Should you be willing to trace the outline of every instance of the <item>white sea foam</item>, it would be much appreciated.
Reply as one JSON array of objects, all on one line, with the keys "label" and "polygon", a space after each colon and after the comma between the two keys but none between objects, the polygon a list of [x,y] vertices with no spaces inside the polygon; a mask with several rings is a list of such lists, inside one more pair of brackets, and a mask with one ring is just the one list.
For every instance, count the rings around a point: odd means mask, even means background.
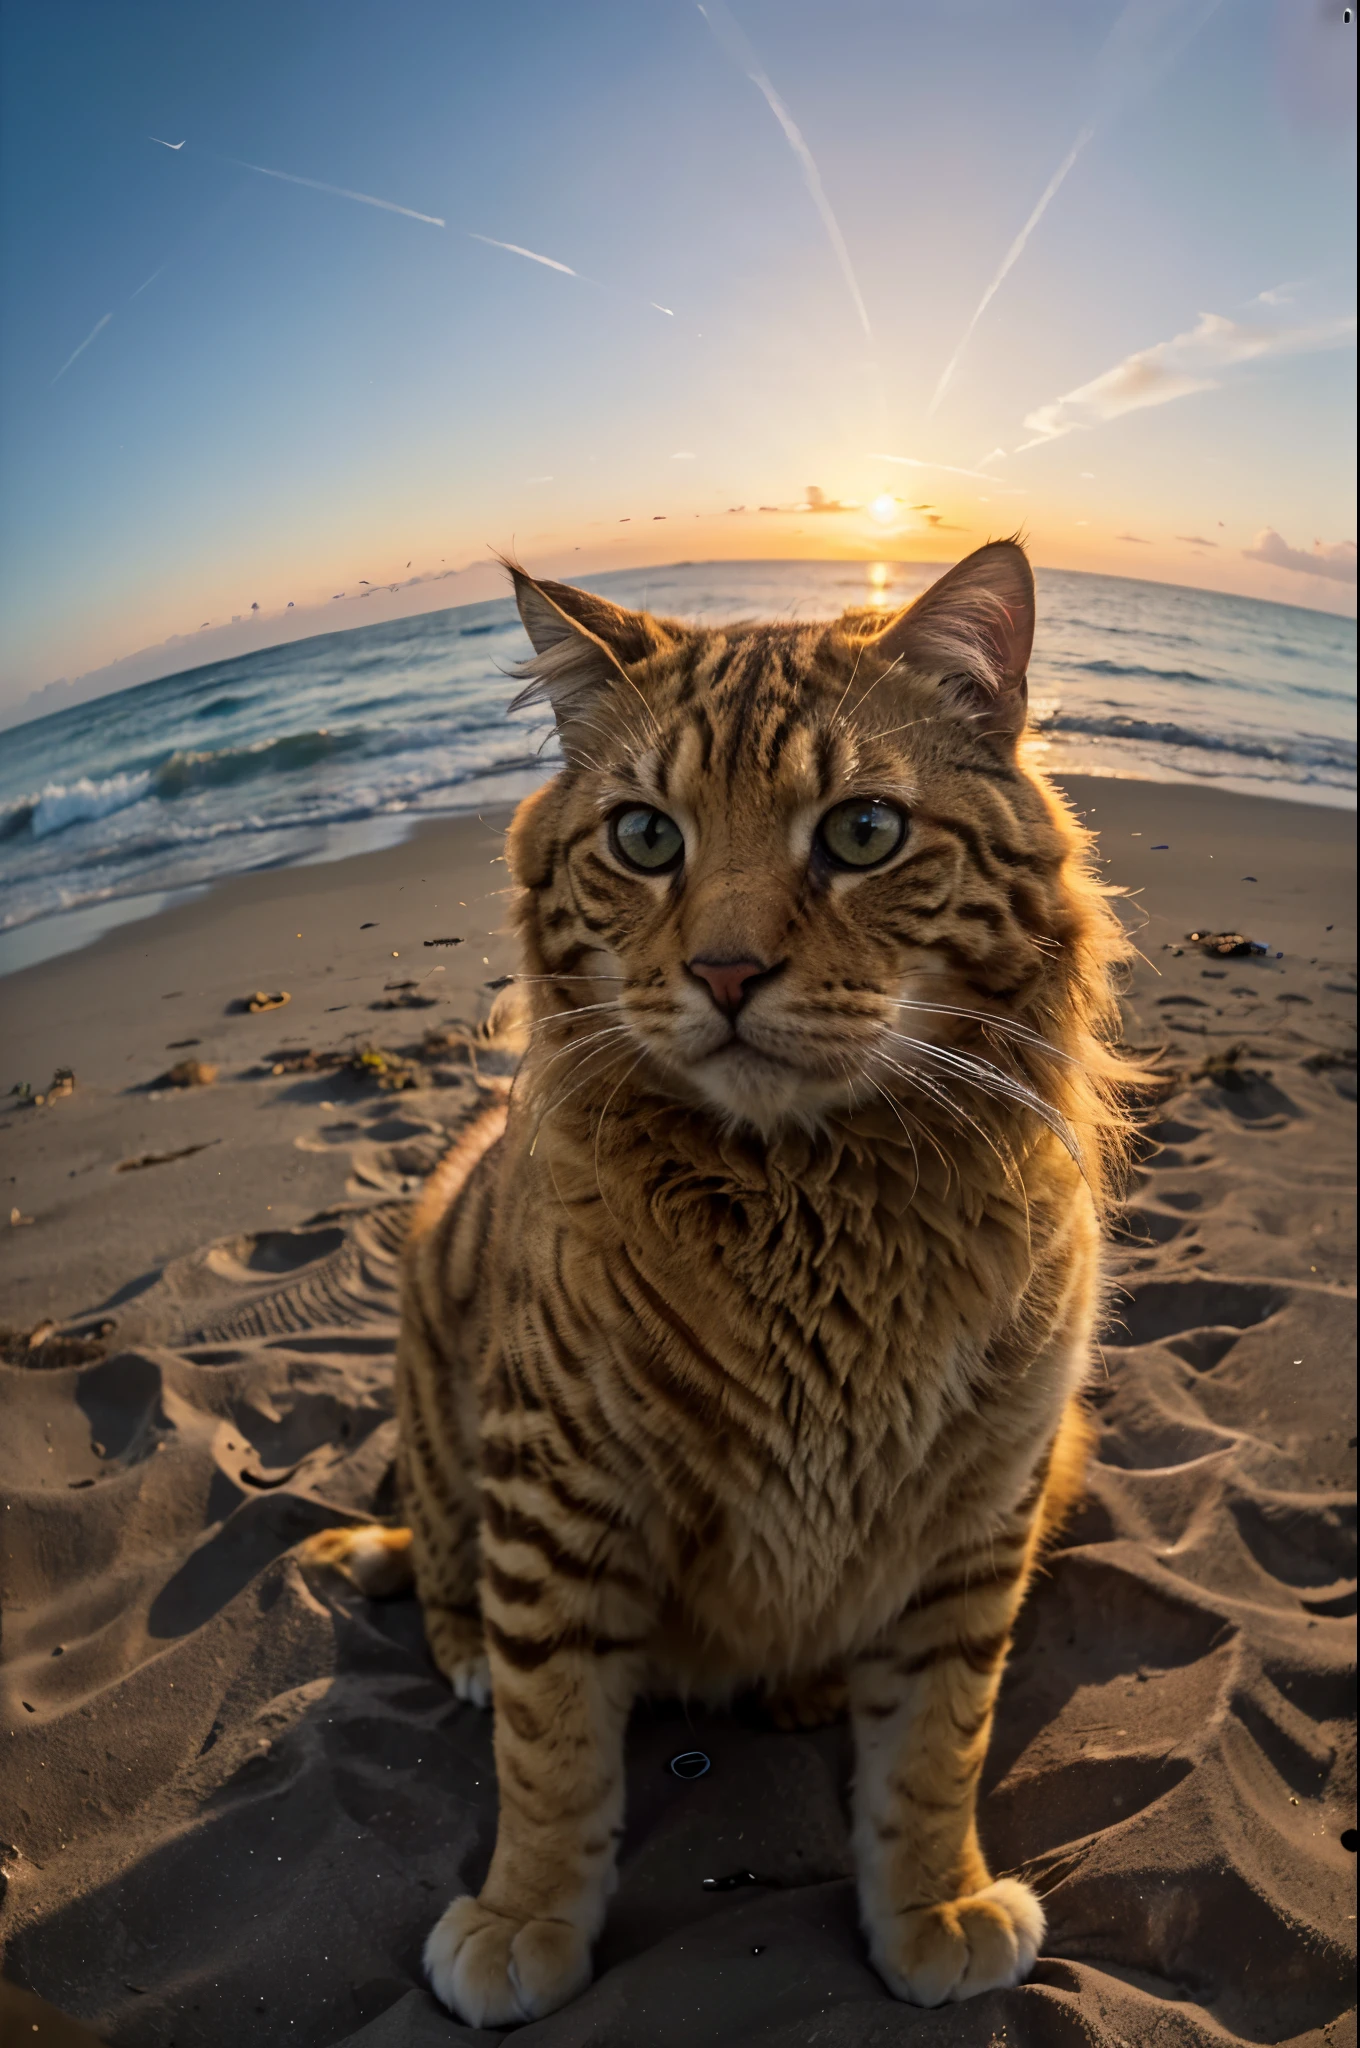
[{"label": "white sea foam", "polygon": [[35,840],[60,831],[73,824],[98,820],[141,802],[150,791],[152,778],[148,771],[134,773],[120,772],[99,782],[85,776],[70,784],[49,783],[26,805],[31,811],[27,829]]}]

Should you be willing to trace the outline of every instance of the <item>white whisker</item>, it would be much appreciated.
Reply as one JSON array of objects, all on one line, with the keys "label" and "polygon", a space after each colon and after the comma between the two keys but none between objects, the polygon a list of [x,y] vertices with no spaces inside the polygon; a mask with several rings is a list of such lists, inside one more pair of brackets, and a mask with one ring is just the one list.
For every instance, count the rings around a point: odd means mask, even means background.
[{"label": "white whisker", "polygon": [[936,1046],[903,1033],[887,1032],[888,1036],[927,1058],[937,1061],[949,1071],[979,1087],[985,1093],[1028,1109],[1038,1116],[1062,1143],[1074,1161],[1080,1164],[1080,1150],[1075,1135],[1065,1117],[1031,1087],[992,1063],[950,1048]]},{"label": "white whisker", "polygon": [[968,1008],[913,998],[891,998],[893,1007],[952,1017],[977,1022],[1029,1047],[1071,1064],[1079,1064],[1073,1055],[1053,1045],[1033,1028],[1015,1020]]}]

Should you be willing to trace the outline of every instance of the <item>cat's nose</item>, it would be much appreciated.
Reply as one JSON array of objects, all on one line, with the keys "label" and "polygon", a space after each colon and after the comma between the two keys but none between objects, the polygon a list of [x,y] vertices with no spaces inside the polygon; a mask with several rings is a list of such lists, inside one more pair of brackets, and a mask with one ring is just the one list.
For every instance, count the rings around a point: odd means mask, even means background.
[{"label": "cat's nose", "polygon": [[713,960],[695,959],[688,963],[689,971],[706,984],[717,1007],[729,1017],[736,1015],[746,999],[751,983],[768,971],[761,963],[749,960]]}]

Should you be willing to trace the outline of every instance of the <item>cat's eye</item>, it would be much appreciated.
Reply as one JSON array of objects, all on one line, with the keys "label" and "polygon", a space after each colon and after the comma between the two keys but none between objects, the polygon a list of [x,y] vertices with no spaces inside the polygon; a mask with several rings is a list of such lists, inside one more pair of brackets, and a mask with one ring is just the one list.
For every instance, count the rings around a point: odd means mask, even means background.
[{"label": "cat's eye", "polygon": [[635,807],[621,812],[611,821],[610,836],[613,850],[625,865],[644,872],[659,873],[675,867],[683,855],[684,843],[680,828],[668,815],[650,807]]},{"label": "cat's eye", "polygon": [[877,799],[854,798],[834,806],[820,822],[818,835],[822,848],[836,866],[861,870],[880,865],[898,850],[906,834],[907,822],[905,814],[895,806]]}]

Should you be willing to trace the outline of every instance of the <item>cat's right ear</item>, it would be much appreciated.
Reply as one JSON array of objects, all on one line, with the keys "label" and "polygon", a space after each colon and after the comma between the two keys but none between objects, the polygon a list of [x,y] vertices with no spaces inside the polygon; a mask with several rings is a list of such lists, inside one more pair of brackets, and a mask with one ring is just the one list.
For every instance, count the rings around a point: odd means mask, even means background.
[{"label": "cat's right ear", "polygon": [[673,639],[662,624],[645,613],[630,612],[601,597],[569,585],[531,578],[515,561],[502,558],[512,580],[521,619],[535,652],[514,671],[526,683],[511,708],[539,702],[549,702],[566,752],[592,751],[589,729],[598,727],[609,699],[616,698],[623,717],[631,722],[642,695],[628,669],[669,648]]}]

